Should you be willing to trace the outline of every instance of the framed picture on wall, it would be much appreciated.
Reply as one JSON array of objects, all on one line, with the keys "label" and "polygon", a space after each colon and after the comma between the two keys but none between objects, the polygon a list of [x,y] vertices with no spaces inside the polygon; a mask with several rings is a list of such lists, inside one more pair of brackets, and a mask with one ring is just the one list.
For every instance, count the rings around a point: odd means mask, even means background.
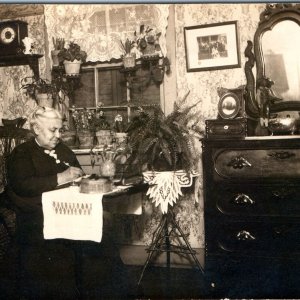
[{"label": "framed picture on wall", "polygon": [[239,43],[237,31],[237,21],[230,21],[228,22],[218,23],[184,27],[184,34],[186,58],[187,72],[202,71],[222,69],[233,68],[237,68],[241,66],[240,58]]}]

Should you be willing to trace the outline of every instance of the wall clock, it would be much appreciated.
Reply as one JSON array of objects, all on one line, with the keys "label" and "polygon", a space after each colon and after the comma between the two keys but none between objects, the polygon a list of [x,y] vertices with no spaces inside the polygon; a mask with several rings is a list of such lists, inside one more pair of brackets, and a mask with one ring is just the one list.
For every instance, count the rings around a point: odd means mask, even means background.
[{"label": "wall clock", "polygon": [[18,20],[10,20],[12,21],[0,22],[0,56],[14,55],[23,53],[24,46],[22,40],[23,39],[28,36],[28,25],[26,22]]}]

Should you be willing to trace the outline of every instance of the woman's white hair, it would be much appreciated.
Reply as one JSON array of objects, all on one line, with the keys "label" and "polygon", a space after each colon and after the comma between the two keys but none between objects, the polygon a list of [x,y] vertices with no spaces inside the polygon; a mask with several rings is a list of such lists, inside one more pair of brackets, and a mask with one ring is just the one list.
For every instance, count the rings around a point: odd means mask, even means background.
[{"label": "woman's white hair", "polygon": [[41,125],[45,119],[58,119],[62,120],[62,116],[59,111],[53,108],[37,106],[37,107],[33,112],[30,118],[30,127],[32,131],[34,129],[32,128],[36,125]]}]

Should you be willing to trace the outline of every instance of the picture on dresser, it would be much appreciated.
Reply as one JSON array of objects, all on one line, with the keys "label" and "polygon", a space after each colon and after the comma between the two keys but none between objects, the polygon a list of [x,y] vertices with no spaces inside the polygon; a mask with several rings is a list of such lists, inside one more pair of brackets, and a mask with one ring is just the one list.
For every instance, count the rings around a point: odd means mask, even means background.
[{"label": "picture on dresser", "polygon": [[184,32],[186,57],[187,71],[189,72],[222,69],[233,68],[240,67],[240,59],[239,42],[237,32],[237,21],[231,21],[227,22],[184,27]]},{"label": "picture on dresser", "polygon": [[234,89],[230,89],[219,87],[217,90],[219,98],[220,97],[218,105],[218,118],[225,119],[231,119],[243,117],[245,116],[244,111],[244,101],[243,96],[245,91],[244,86],[240,86],[240,87]]}]

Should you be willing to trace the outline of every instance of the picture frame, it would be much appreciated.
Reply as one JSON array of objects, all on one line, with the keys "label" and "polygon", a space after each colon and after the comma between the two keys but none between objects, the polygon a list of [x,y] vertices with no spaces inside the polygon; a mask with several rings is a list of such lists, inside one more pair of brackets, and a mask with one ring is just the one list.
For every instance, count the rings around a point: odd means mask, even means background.
[{"label": "picture frame", "polygon": [[241,66],[239,42],[237,27],[237,21],[229,21],[227,22],[217,23],[184,27],[184,35],[186,59],[187,72],[203,71],[223,69],[236,68]]}]

